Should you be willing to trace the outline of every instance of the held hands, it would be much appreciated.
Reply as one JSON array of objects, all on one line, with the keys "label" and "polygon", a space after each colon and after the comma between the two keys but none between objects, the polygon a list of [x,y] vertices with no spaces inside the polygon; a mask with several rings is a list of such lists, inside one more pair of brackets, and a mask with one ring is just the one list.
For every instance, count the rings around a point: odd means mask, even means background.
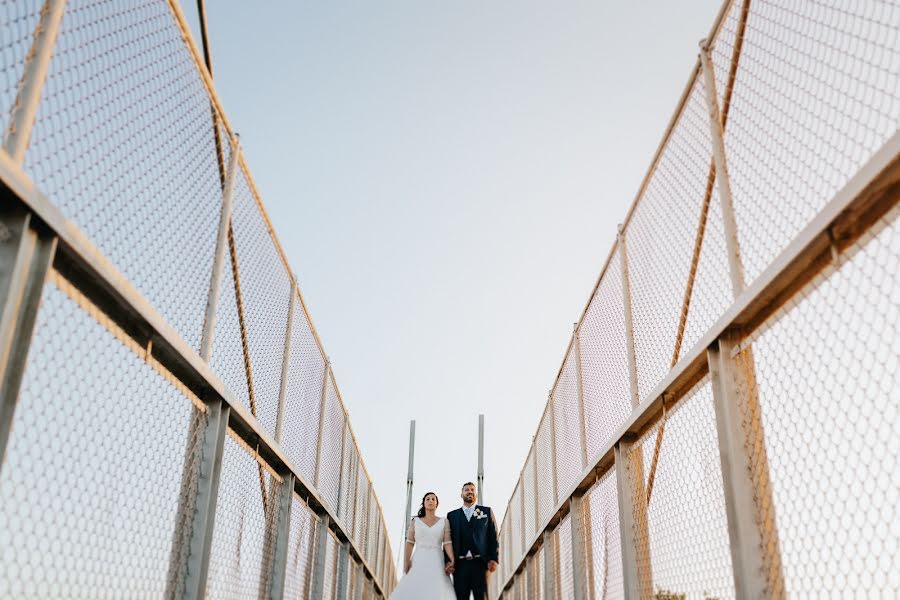
[{"label": "held hands", "polygon": [[445,566],[445,574],[449,576],[455,572],[455,561],[449,561]]},{"label": "held hands", "polygon": [[488,563],[487,567],[489,572],[493,573],[497,570],[498,566],[498,562],[493,560],[489,560]]}]

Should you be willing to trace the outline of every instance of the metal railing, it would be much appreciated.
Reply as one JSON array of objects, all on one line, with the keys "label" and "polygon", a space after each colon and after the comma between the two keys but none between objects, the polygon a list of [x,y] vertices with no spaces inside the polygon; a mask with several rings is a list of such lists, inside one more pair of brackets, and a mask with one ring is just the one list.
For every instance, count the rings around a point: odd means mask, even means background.
[{"label": "metal railing", "polygon": [[0,598],[97,597],[289,597],[350,599],[388,597],[396,579],[386,527],[330,365],[241,152],[177,1],[47,0],[43,3],[0,0],[0,126],[4,133],[0,167]]},{"label": "metal railing", "polygon": [[662,141],[574,332],[501,526],[501,568],[491,581],[492,597],[520,599],[695,598],[759,598],[896,595],[900,589],[900,541],[896,527],[900,370],[897,344],[900,339],[900,133],[900,4],[893,2],[794,2],[735,0],[723,4]]}]

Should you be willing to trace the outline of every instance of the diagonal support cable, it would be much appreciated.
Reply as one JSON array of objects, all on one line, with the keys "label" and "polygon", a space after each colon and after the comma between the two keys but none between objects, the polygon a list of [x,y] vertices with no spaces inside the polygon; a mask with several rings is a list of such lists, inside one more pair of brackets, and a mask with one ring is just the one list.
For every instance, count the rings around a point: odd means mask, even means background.
[{"label": "diagonal support cable", "polygon": [[[715,160],[711,158],[703,201],[700,213],[688,278],[683,299],[670,367],[674,368],[679,359],[691,303],[701,251],[703,245],[716,175]],[[750,0],[744,0],[742,7],[731,58],[726,86],[724,91],[721,115],[722,129],[725,130],[745,33],[747,19],[750,7]],[[648,476],[647,493],[647,503],[650,503],[667,417],[666,398],[663,398],[663,417],[656,438]]]}]

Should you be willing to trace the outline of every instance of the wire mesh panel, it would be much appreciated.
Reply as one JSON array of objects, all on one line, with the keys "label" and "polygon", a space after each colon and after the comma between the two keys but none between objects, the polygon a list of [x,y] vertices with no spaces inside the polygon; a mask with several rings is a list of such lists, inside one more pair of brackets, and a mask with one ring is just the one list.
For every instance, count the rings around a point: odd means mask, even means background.
[{"label": "wire mesh panel", "polygon": [[538,552],[529,558],[526,564],[525,575],[527,579],[527,596],[529,599],[540,600],[545,597],[543,590],[545,570],[545,552]]},{"label": "wire mesh panel", "polygon": [[316,532],[319,520],[302,499],[294,493],[291,514],[291,520],[285,582],[285,597],[292,598],[308,598],[310,593],[311,575],[316,538]]},{"label": "wire mesh panel", "polygon": [[[172,539],[181,495],[186,449],[192,460],[199,456],[199,439],[187,439],[190,421],[202,404],[156,364],[145,361],[142,351],[60,277],[45,287],[0,479],[0,598],[164,596],[167,589]],[[196,472],[196,465],[187,465],[186,473]]]},{"label": "wire mesh panel", "polygon": [[596,481],[585,496],[589,505],[585,521],[589,526],[590,546],[590,555],[587,559],[589,584],[588,589],[592,589],[595,600],[617,600],[625,598],[624,594],[617,492],[615,470],[610,469]]},{"label": "wire mesh panel", "polygon": [[700,80],[691,89],[689,97],[627,227],[626,238],[634,324],[634,336],[640,400],[644,400],[669,370],[675,346],[684,295],[692,262],[693,250],[709,173],[711,150],[708,113]]},{"label": "wire mesh panel", "polygon": [[199,347],[221,202],[222,188],[209,98],[166,2],[143,0],[125,3],[106,0],[78,0],[67,3],[25,161],[25,170],[48,198],[91,239],[195,349]]},{"label": "wire mesh panel", "polygon": [[274,435],[281,379],[282,363],[290,299],[293,292],[291,279],[277,250],[257,199],[250,187],[248,174],[244,173],[236,181],[233,200],[233,258],[239,274],[243,321],[246,337],[247,352],[253,379],[255,414],[261,425]]},{"label": "wire mesh panel", "polygon": [[348,428],[344,441],[343,458],[341,470],[341,490],[338,515],[345,523],[347,534],[353,536],[355,532],[354,527],[356,486],[358,478],[357,470],[361,464],[357,452],[355,442]]},{"label": "wire mesh panel", "polygon": [[[886,140],[896,132],[900,114],[900,6],[895,2],[857,1],[785,3],[771,0],[753,1],[746,25],[726,129],[725,143],[738,223],[738,233],[749,284]],[[728,69],[741,21],[740,5],[730,11],[713,50],[718,90],[727,85]]]},{"label": "wire mesh panel", "polygon": [[282,444],[285,451],[302,474],[311,482],[315,480],[316,456],[318,447],[319,423],[323,385],[326,368],[325,362],[314,337],[308,316],[298,303],[296,307],[292,335],[287,394],[285,399],[284,428]]},{"label": "wire mesh panel", "polygon": [[574,576],[572,546],[572,526],[571,517],[566,517],[561,522],[554,534],[557,536],[556,546],[558,558],[557,575],[557,598],[566,599],[574,597]]},{"label": "wire mesh panel", "polygon": [[578,370],[575,350],[571,350],[565,359],[560,376],[553,391],[552,409],[555,428],[555,444],[557,487],[560,496],[567,494],[571,486],[576,482],[583,468],[581,440],[581,411],[578,390]]},{"label": "wire mesh panel", "polygon": [[534,446],[536,455],[537,467],[537,497],[539,517],[541,522],[548,518],[556,506],[556,496],[555,491],[556,485],[554,473],[552,407],[548,407],[539,426]]},{"label": "wire mesh panel", "polygon": [[522,501],[522,481],[521,478],[511,497],[510,503],[507,514],[504,519],[504,523],[503,528],[508,528],[510,532],[509,558],[510,562],[509,566],[514,569],[524,551],[522,534],[524,526],[523,517],[521,509]]},{"label": "wire mesh panel", "polygon": [[323,600],[334,600],[336,591],[336,574],[338,547],[339,542],[330,529],[325,532],[327,538],[325,546],[324,569],[324,583],[322,596]]},{"label": "wire mesh panel", "polygon": [[536,505],[537,501],[536,494],[536,487],[534,462],[535,460],[534,446],[532,446],[522,474],[521,484],[524,501],[523,523],[525,534],[525,543],[530,544],[536,532],[537,524]]},{"label": "wire mesh panel", "polygon": [[337,507],[340,482],[341,456],[343,448],[345,414],[337,393],[333,378],[329,377],[327,384],[324,425],[322,429],[321,452],[318,480],[319,489],[324,499],[333,510]]},{"label": "wire mesh panel", "polygon": [[577,333],[579,337],[587,446],[589,460],[602,450],[631,412],[631,406],[625,334],[625,319],[619,250],[611,258],[596,292],[590,302]]},{"label": "wire mesh panel", "polygon": [[365,556],[368,542],[368,530],[370,487],[365,471],[360,464],[357,476],[358,481],[355,496],[356,503],[354,533],[356,545]]},{"label": "wire mesh panel", "polygon": [[280,484],[266,467],[256,459],[249,449],[229,431],[225,443],[214,530],[206,595],[211,598],[240,598],[261,596],[266,582],[262,566],[271,562],[273,549],[275,520],[267,518],[270,503],[277,501]]},{"label": "wire mesh panel", "polygon": [[0,4],[0,61],[0,131],[6,131],[9,124],[8,120],[15,101],[22,74],[26,56],[32,45],[36,28],[39,22],[40,6],[34,2],[23,0],[3,0]]},{"label": "wire mesh panel", "polygon": [[835,272],[805,289],[795,302],[751,338],[776,519],[778,526],[786,594],[803,597],[864,595],[872,597],[900,589],[900,546],[896,510],[900,500],[896,478],[900,470],[900,419],[896,418],[900,397],[900,312],[896,309],[900,293],[900,225],[897,208],[845,255]]},{"label": "wire mesh panel", "polygon": [[646,497],[635,498],[635,502],[646,502],[649,534],[649,555],[655,593],[722,598],[734,597],[733,579],[714,411],[710,384],[705,380],[674,407],[666,420],[652,487],[649,480],[656,441],[661,432],[659,424],[645,434],[635,448],[643,451]]},{"label": "wire mesh panel", "polygon": [[211,350],[210,366],[233,395],[249,410],[251,406],[249,390],[249,383],[244,354],[241,323],[237,300],[237,291],[233,271],[230,266],[226,266],[223,270]]}]

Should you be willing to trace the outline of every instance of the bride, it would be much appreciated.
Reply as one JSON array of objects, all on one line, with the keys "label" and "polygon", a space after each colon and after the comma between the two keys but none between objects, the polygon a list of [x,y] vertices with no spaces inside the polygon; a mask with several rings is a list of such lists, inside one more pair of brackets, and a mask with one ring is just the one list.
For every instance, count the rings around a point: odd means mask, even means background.
[{"label": "bride", "polygon": [[430,492],[425,494],[417,516],[413,518],[408,529],[406,541],[404,575],[391,595],[389,600],[456,600],[455,592],[445,568],[444,553],[449,560],[450,572],[454,561],[449,525],[446,518],[436,516],[435,512],[439,503],[436,493]]}]

